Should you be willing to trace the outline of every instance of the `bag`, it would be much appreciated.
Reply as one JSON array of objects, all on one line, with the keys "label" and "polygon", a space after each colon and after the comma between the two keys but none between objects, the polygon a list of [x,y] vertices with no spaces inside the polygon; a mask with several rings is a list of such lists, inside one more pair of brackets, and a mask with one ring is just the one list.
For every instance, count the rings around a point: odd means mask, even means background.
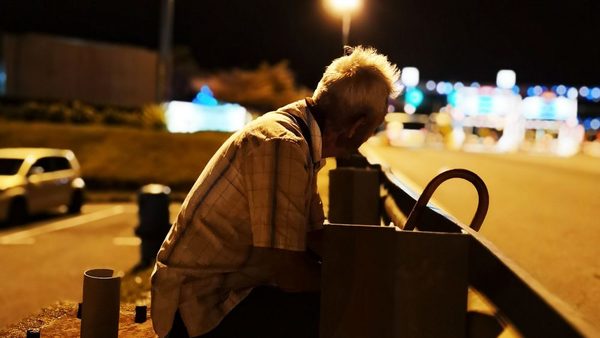
[{"label": "bag", "polygon": [[[423,231],[424,225],[419,223],[429,199],[437,187],[447,179],[458,177],[466,179],[475,185],[479,193],[479,205],[470,227],[479,229],[487,211],[488,201],[487,190],[482,180],[472,172],[462,169],[455,169],[440,174],[429,183],[410,214],[404,228],[381,226],[330,224],[324,227],[322,262],[322,281],[320,338],[394,338],[398,337],[433,338],[457,338],[466,336],[466,322],[468,279],[469,234],[462,232],[451,233]],[[415,228],[422,228],[417,231],[411,231]]]}]

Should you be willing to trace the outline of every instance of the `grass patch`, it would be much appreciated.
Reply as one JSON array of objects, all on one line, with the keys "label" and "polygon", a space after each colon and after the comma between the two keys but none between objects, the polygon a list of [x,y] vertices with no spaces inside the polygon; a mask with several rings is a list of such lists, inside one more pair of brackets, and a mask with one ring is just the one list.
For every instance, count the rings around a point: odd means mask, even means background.
[{"label": "grass patch", "polygon": [[46,147],[72,149],[81,163],[82,174],[91,189],[136,189],[145,184],[152,183],[165,184],[178,191],[188,191],[208,161],[220,146],[230,135],[229,133],[209,132],[190,134],[173,134],[163,131],[146,130],[124,127],[112,127],[96,125],[76,125],[36,122],[0,121],[0,146],[5,147]]},{"label": "grass patch", "polygon": [[127,273],[122,277],[121,284],[121,294],[120,299],[122,303],[127,303],[139,305],[149,305],[151,298],[150,290],[151,286],[150,281],[153,266],[140,271],[132,271]]}]

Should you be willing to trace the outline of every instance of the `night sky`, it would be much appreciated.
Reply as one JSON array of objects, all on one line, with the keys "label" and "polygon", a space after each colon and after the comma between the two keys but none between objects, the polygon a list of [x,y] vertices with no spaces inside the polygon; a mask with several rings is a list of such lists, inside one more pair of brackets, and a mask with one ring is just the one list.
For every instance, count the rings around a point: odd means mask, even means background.
[{"label": "night sky", "polygon": [[[400,66],[417,66],[423,79],[494,83],[497,70],[503,68],[514,69],[517,73],[517,82],[523,84],[600,85],[600,0],[542,1],[508,0],[458,0],[454,1],[410,0],[364,0],[363,10],[353,18],[349,43],[374,46]],[[174,39],[176,44],[189,46],[202,69],[255,68],[261,61],[276,62],[287,59],[301,84],[314,88],[325,66],[341,53],[341,19],[326,11],[320,0],[277,0],[237,1],[175,0]],[[12,32],[41,32],[157,48],[160,0],[0,0],[0,30]]]}]

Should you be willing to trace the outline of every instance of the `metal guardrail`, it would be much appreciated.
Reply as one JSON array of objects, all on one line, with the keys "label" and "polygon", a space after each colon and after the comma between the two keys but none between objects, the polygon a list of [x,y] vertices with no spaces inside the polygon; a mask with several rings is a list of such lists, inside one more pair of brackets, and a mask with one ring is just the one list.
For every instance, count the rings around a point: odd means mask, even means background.
[{"label": "metal guardrail", "polygon": [[[469,284],[488,299],[498,309],[499,314],[515,326],[520,333],[527,337],[594,337],[598,335],[589,326],[568,308],[542,287],[532,278],[528,276],[517,266],[504,257],[498,250],[475,231],[454,221],[440,210],[427,208],[422,216],[421,229],[429,231],[458,232],[463,231],[471,235],[469,266]],[[415,193],[411,191],[396,178],[390,171],[386,170],[382,176],[382,184],[403,214],[409,214],[417,199]]]},{"label": "metal guardrail", "polygon": [[[470,250],[468,267],[469,273],[468,277],[469,285],[489,300],[496,309],[499,317],[510,323],[525,337],[600,337],[599,333],[580,317],[569,307],[550,293],[517,265],[508,259],[492,244],[474,230],[456,221],[441,210],[429,205],[420,217],[419,228],[426,231],[445,232],[462,232],[470,234]],[[382,219],[387,222],[409,215],[419,198],[418,194],[413,191],[388,169],[383,169],[380,182],[384,192],[383,205],[380,209]],[[339,166],[380,168],[378,164],[370,164],[364,159],[355,159],[341,163],[338,159]]]},{"label": "metal guardrail", "polygon": [[[475,231],[454,221],[438,209],[427,208],[422,216],[421,229],[429,231],[458,232],[463,231],[471,234],[469,261],[469,285],[485,296],[497,309],[500,315],[513,324],[520,333],[527,337],[597,337],[598,335],[592,328],[541,286],[512,262],[505,258],[502,253]],[[408,214],[417,200],[416,194],[396,178],[389,170],[384,170],[382,177],[382,184],[403,214]]]}]

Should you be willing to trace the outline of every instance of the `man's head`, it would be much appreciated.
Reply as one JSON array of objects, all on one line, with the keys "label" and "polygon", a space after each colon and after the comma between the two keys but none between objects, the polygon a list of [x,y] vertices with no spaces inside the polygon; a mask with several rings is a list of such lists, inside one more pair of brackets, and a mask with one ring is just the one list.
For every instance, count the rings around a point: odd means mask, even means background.
[{"label": "man's head", "polygon": [[397,67],[389,62],[386,56],[377,53],[375,49],[358,46],[346,55],[334,60],[327,68],[312,97],[316,106],[317,115],[323,134],[323,157],[346,155],[353,152],[372,135],[378,126],[382,123],[387,110],[387,100],[389,96],[395,94],[395,83],[398,79],[399,73]]}]

